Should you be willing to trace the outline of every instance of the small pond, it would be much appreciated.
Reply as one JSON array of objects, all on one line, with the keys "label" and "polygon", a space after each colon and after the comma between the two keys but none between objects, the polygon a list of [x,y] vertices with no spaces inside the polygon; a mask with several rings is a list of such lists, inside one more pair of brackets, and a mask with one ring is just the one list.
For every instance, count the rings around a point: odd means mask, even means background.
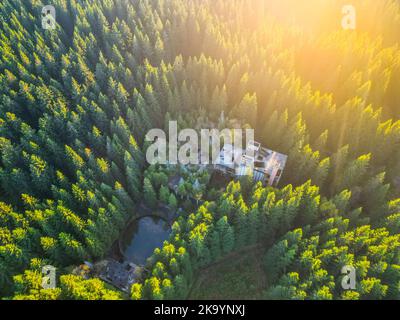
[{"label": "small pond", "polygon": [[164,241],[168,239],[171,232],[171,227],[166,221],[160,218],[152,216],[146,216],[133,221],[127,228],[124,233],[121,242],[121,249],[124,255],[124,260],[140,265],[145,265],[147,258],[151,256],[155,248],[162,247]]}]

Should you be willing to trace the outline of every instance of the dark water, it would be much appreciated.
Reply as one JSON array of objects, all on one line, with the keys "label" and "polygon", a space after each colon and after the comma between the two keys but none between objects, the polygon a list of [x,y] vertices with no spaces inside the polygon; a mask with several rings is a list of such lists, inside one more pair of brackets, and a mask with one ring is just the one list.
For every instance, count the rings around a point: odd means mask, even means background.
[{"label": "dark water", "polygon": [[171,232],[171,228],[165,220],[155,217],[143,217],[132,223],[125,232],[122,241],[122,250],[124,254],[124,259],[143,266],[146,262],[147,258],[151,256],[155,248],[162,247],[164,241],[167,240]]}]

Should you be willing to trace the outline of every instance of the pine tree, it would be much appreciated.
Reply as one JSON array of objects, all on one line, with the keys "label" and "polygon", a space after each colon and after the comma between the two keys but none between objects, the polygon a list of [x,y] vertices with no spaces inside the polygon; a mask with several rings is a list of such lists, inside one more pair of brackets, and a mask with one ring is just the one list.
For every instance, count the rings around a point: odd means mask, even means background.
[{"label": "pine tree", "polygon": [[161,186],[159,194],[159,200],[162,202],[167,204],[169,201],[170,193],[168,189],[169,188],[165,186]]},{"label": "pine tree", "polygon": [[256,126],[257,114],[257,98],[255,94],[251,95],[252,94],[247,93],[243,98],[239,105],[232,111],[234,116],[238,118],[239,119],[245,119],[253,128]]},{"label": "pine tree", "polygon": [[153,208],[156,206],[157,202],[157,198],[156,193],[149,179],[147,178],[144,179],[143,188],[144,200],[148,206],[153,207]]}]

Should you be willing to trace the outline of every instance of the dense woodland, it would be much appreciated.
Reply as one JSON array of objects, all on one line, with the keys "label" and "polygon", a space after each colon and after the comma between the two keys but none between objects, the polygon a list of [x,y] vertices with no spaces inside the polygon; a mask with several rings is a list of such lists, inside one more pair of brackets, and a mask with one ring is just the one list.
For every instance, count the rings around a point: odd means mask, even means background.
[{"label": "dense woodland", "polygon": [[[0,4],[0,297],[22,299],[185,299],[198,273],[205,267],[233,252],[257,245],[262,248],[267,282],[263,299],[400,299],[400,3],[393,0],[352,0],[357,12],[357,30],[343,30],[341,26],[343,0],[308,0],[300,5],[297,0],[53,0],[57,15],[57,30],[42,30],[41,9],[46,3],[39,0],[2,0]],[[176,196],[164,187],[168,174],[162,167],[147,167],[145,135],[149,129],[164,127],[169,120],[177,120],[180,127],[201,128],[203,124],[219,123],[222,110],[228,120],[255,129],[256,139],[269,148],[288,155],[288,162],[278,189],[252,183],[251,179],[230,182],[224,190],[208,193],[206,174],[191,172]],[[67,272],[69,266],[104,257],[143,198],[149,203],[160,201],[184,211],[174,224],[170,239],[149,258],[147,279],[133,285],[129,298],[98,279],[87,280]],[[40,269],[43,264],[52,264],[60,270],[57,289],[41,289]],[[357,267],[357,290],[342,291],[340,269],[346,263]],[[181,203],[189,192],[200,200],[196,209]]]}]

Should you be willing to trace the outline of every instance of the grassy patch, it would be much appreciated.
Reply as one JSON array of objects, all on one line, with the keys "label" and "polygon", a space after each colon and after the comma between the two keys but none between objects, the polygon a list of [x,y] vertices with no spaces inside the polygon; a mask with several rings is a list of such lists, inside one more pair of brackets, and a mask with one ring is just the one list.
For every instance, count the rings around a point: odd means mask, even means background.
[{"label": "grassy patch", "polygon": [[265,275],[260,258],[263,255],[257,250],[253,250],[249,252],[240,254],[234,254],[218,263],[201,271],[197,278],[188,299],[230,299],[234,300],[245,299],[249,300],[254,299],[261,299],[263,290],[265,290]]}]

